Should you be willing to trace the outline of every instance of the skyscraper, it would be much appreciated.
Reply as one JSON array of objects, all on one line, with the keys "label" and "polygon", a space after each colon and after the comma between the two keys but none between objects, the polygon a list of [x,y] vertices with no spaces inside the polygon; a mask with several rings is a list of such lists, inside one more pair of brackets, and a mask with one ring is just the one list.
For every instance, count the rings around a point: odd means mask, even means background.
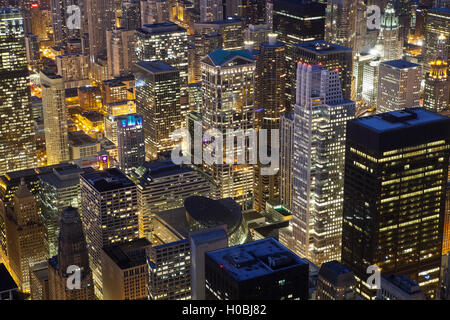
[{"label": "skyscraper", "polygon": [[70,160],[68,134],[68,127],[67,123],[68,115],[65,99],[64,79],[60,76],[55,74],[50,71],[41,71],[40,76],[42,86],[43,108],[45,131],[47,162],[48,165],[56,164]]},{"label": "skyscraper", "polygon": [[313,66],[299,62],[297,74],[297,100],[294,111],[293,183],[292,223],[294,239],[294,251],[318,265],[328,261],[340,259],[341,245],[344,165],[345,151],[345,138],[346,122],[355,116],[355,102],[343,98],[338,71],[331,71],[317,65]]},{"label": "skyscraper", "polygon": [[221,0],[199,0],[200,12],[200,22],[207,22],[223,20],[224,19],[223,6],[223,1]]},{"label": "skyscraper", "polygon": [[115,28],[114,29],[106,31],[106,38],[108,69],[109,77],[111,78],[125,75],[131,72],[131,69],[135,60],[135,54],[134,50],[135,40],[134,38],[135,30],[131,29]]},{"label": "skyscraper", "polygon": [[106,54],[106,31],[113,28],[115,25],[115,0],[87,0],[86,8],[87,7],[86,15],[87,13],[89,39],[90,57],[91,63],[95,62],[98,57]]},{"label": "skyscraper", "polygon": [[171,151],[178,142],[172,141],[171,134],[182,126],[182,116],[180,102],[180,73],[178,69],[160,60],[158,61],[137,62],[134,69],[137,79],[137,86],[136,90],[137,102],[137,112],[142,115],[144,129],[146,160],[156,160],[158,155],[167,151]]},{"label": "skyscraper", "polygon": [[446,52],[447,62],[449,62],[450,54],[449,55],[450,47],[450,31],[449,27],[450,19],[450,8],[434,8],[429,11],[426,16],[425,27],[424,61],[424,71],[429,73],[430,69],[430,63],[436,58],[439,48],[439,37],[444,36],[446,39],[444,47]]},{"label": "skyscraper", "polygon": [[[49,298],[52,300],[94,300],[94,288],[91,269],[89,263],[88,250],[80,216],[77,209],[72,207],[67,207],[62,211],[59,229],[58,246],[58,254],[48,260],[49,278],[48,276]],[[71,266],[78,266],[80,274],[80,288],[67,288],[68,277],[73,274],[74,270],[71,270]]]},{"label": "skyscraper", "polygon": [[0,56],[2,56],[0,63],[0,101],[1,105],[0,112],[0,174],[12,171],[20,170],[34,167],[36,160],[36,152],[30,94],[30,89],[28,85],[29,79],[29,74],[27,66],[24,31],[23,28],[23,19],[19,10],[12,8],[0,8]]},{"label": "skyscraper", "polygon": [[30,292],[30,265],[46,260],[46,254],[44,238],[44,230],[41,218],[39,214],[34,195],[30,191],[22,179],[20,186],[14,195],[14,208],[6,208],[6,231],[8,246],[9,264],[17,280],[20,290],[26,292]]},{"label": "skyscraper", "polygon": [[144,140],[143,117],[138,114],[130,114],[116,117],[117,127],[117,137],[118,157],[119,167],[122,171],[128,173],[132,168],[137,168],[143,164],[145,160],[145,147]]},{"label": "skyscraper", "polygon": [[325,4],[317,2],[311,2],[295,0],[273,0],[273,31],[279,35],[279,41],[290,45],[309,41],[322,40],[324,39],[325,26],[326,6]]},{"label": "skyscraper", "polygon": [[200,172],[189,167],[174,164],[171,160],[158,160],[154,161],[146,162],[141,166],[127,175],[137,184],[138,201],[140,216],[140,226],[142,229],[142,234],[149,239],[152,239],[153,229],[152,220],[155,214],[165,211],[183,207],[184,201],[187,197],[195,195],[208,196],[214,198],[216,192],[211,182]]},{"label": "skyscraper", "polygon": [[399,33],[400,30],[399,19],[391,2],[389,2],[386,7],[382,16],[379,35],[378,40],[378,44],[380,45],[381,51],[380,53],[383,61],[385,61],[401,59],[403,55],[403,39],[400,38]]},{"label": "skyscraper", "polygon": [[149,297],[153,300],[191,300],[191,268],[190,243],[188,239],[183,239],[177,241],[160,244],[149,248],[147,258],[149,262]]},{"label": "skyscraper", "polygon": [[325,27],[325,40],[340,45],[354,49],[355,48],[356,26],[357,0],[331,0],[327,1]]},{"label": "skyscraper", "polygon": [[80,203],[80,174],[94,169],[90,168],[82,169],[76,165],[70,164],[66,164],[55,168],[47,174],[39,176],[38,190],[37,197],[41,215],[43,219],[45,234],[46,247],[49,257],[52,257],[58,253],[58,238],[60,231],[60,224],[61,214],[64,208],[69,206],[78,208]]},{"label": "skyscraper", "polygon": [[438,46],[435,60],[430,62],[430,72],[426,73],[425,78],[424,101],[423,107],[431,111],[438,112],[447,110],[450,104],[450,90],[449,92],[450,83],[448,75],[448,67],[445,44],[446,46],[446,38],[442,34],[438,39]]},{"label": "skyscraper", "polygon": [[380,63],[379,68],[377,108],[377,113],[381,113],[404,109],[405,108],[418,107],[420,102],[420,92],[421,70],[421,66],[404,60],[393,60]]},{"label": "skyscraper", "polygon": [[[256,60],[255,83],[255,109],[258,110],[256,117],[258,129],[267,130],[267,137],[271,136],[273,130],[280,130],[280,117],[286,110],[286,100],[285,89],[286,75],[285,44],[280,42],[276,41],[276,34],[269,34],[268,41],[261,44]],[[258,163],[255,167],[254,196],[254,208],[258,211],[263,211],[267,201],[279,201],[280,197],[279,182],[280,174],[279,170],[275,175],[261,175],[261,169],[262,165]],[[267,147],[271,148],[271,139],[268,140]],[[279,147],[279,140],[278,143],[275,147]]]},{"label": "skyscraper", "polygon": [[114,244],[118,244],[131,241],[139,237],[137,194],[135,184],[130,180],[120,171],[114,168],[102,171],[86,173],[81,175],[81,217],[88,247],[90,267],[93,273],[93,276],[96,298],[103,299],[102,282],[102,272],[101,251],[103,247]]},{"label": "skyscraper", "polygon": [[366,272],[369,265],[377,265],[383,274],[404,274],[419,284],[422,290],[429,299],[435,297],[440,272],[442,243],[445,211],[445,198],[448,170],[450,127],[450,118],[419,108],[411,108],[352,120],[347,123],[346,155],[345,164],[342,262],[354,272],[357,282],[357,290],[364,299],[374,299],[375,293],[366,281],[369,276]]},{"label": "skyscraper", "polygon": [[339,73],[340,84],[343,92],[344,99],[351,99],[352,93],[352,78],[353,68],[352,49],[322,40],[323,41],[313,41],[302,43],[292,45],[288,50],[287,69],[287,74],[286,89],[288,110],[293,110],[296,97],[296,91],[295,89],[297,65],[298,61],[313,65],[320,65],[329,70],[337,70]]},{"label": "skyscraper", "polygon": [[[226,141],[227,129],[233,130],[252,131],[255,127],[255,100],[254,96],[255,70],[256,64],[254,56],[247,50],[229,51],[218,49],[203,58],[201,63],[202,73],[202,123],[205,131],[209,130],[222,133],[224,142]],[[202,166],[212,178],[219,190],[219,198],[231,197],[244,207],[248,207],[253,196],[253,166],[249,164],[227,164],[225,159],[223,163],[211,164],[204,162]],[[238,152],[246,154],[246,150],[240,150],[233,141],[233,156],[236,160]],[[224,159],[224,155],[220,154],[220,159]]]},{"label": "skyscraper", "polygon": [[178,69],[180,74],[180,96],[181,110],[183,117],[187,114],[189,104],[189,100],[187,88],[188,76],[188,47],[187,30],[171,22],[166,22],[158,24],[145,25],[141,28],[136,30],[136,61],[141,62],[160,60]]},{"label": "skyscraper", "polygon": [[146,238],[140,238],[132,241],[120,244],[108,246],[102,249],[103,278],[104,300],[144,300],[148,299],[149,272],[147,262],[147,250],[151,248],[151,243]]}]

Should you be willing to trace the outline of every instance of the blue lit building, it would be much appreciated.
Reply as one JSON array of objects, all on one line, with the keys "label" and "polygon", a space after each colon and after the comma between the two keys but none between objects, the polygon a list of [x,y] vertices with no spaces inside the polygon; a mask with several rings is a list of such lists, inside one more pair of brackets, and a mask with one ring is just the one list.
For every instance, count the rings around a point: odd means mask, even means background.
[{"label": "blue lit building", "polygon": [[143,164],[145,160],[145,147],[143,121],[143,117],[138,114],[127,114],[129,115],[118,116],[116,117],[118,156],[119,166],[122,171],[127,172],[133,168],[137,168]]}]

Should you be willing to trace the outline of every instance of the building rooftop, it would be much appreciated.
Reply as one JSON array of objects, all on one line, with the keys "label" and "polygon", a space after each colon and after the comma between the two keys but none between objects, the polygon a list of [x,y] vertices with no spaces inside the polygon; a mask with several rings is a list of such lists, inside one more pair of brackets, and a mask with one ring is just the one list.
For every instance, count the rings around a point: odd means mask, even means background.
[{"label": "building rooftop", "polygon": [[116,168],[111,168],[103,171],[96,171],[82,174],[81,177],[85,180],[89,182],[96,190],[100,192],[104,192],[133,186],[134,184],[131,180],[126,177],[126,175]]},{"label": "building rooftop", "polygon": [[[17,289],[18,287],[17,285],[8,271],[4,264],[2,264],[4,263],[0,264],[0,292],[2,292]],[[0,14],[1,12],[2,8],[1,10],[0,8]]]},{"label": "building rooftop", "polygon": [[228,19],[215,21],[205,22],[200,22],[195,24],[196,26],[207,25],[220,25],[235,24],[239,24],[243,23],[241,21],[237,19],[230,18]]},{"label": "building rooftop", "polygon": [[232,198],[228,198],[216,200],[201,196],[190,196],[184,200],[184,206],[186,210],[186,215],[188,218],[193,220],[206,228],[215,227],[219,225],[226,225],[229,232],[233,232],[240,224],[242,220],[242,212],[238,204]]},{"label": "building rooftop", "polygon": [[404,275],[400,275],[390,274],[391,275],[383,276],[383,278],[403,291],[408,294],[412,294],[419,293],[421,292],[420,287],[418,283]]},{"label": "building rooftop", "polygon": [[317,41],[312,41],[296,44],[294,44],[294,46],[303,48],[303,49],[307,50],[316,54],[340,52],[343,51],[352,51],[352,49],[347,47],[332,43],[329,42],[324,40],[315,40]]},{"label": "building rooftop", "polygon": [[199,231],[200,232],[192,233],[190,236],[194,244],[199,245],[206,244],[219,240],[223,239],[227,239],[227,234],[225,229],[223,228],[217,228],[219,229],[209,230],[208,229]]},{"label": "building rooftop", "polygon": [[151,243],[145,238],[140,238],[129,242],[122,244],[104,247],[103,250],[108,257],[121,269],[127,269],[146,264],[146,256],[145,249],[151,247]]},{"label": "building rooftop", "polygon": [[143,69],[144,69],[153,73],[157,73],[174,72],[178,71],[178,69],[163,61],[158,60],[156,61],[149,61],[137,62],[136,65]]},{"label": "building rooftop", "polygon": [[412,68],[421,67],[420,65],[410,62],[406,60],[390,60],[392,61],[387,61],[381,62],[380,66],[381,65],[385,65],[393,67],[399,69],[405,69]]},{"label": "building rooftop", "polygon": [[377,156],[382,153],[391,150],[424,144],[438,140],[450,138],[450,118],[421,108],[409,108],[392,112],[353,119],[347,122],[347,141],[350,141],[365,149],[370,150]]},{"label": "building rooftop", "polygon": [[207,252],[206,255],[216,263],[222,269],[237,281],[243,281],[264,276],[294,267],[308,264],[304,260],[300,258],[273,238],[268,238],[232,247]]},{"label": "building rooftop", "polygon": [[82,169],[77,165],[72,164],[68,164],[66,167],[54,168],[52,173],[40,176],[40,180],[59,189],[60,188],[65,188],[78,185],[79,183],[79,178],[81,173],[90,171],[89,168]]},{"label": "building rooftop", "polygon": [[342,287],[355,284],[355,279],[352,271],[343,264],[335,260],[333,260],[322,264],[319,271],[319,275],[337,287]]},{"label": "building rooftop", "polygon": [[143,28],[138,28],[136,31],[140,33],[151,34],[155,34],[173,32],[186,32],[186,29],[181,27],[174,23],[169,21],[167,22],[152,24],[147,24],[142,27]]},{"label": "building rooftop", "polygon": [[164,177],[181,174],[194,171],[190,168],[185,166],[176,165],[170,160],[161,160],[147,161],[137,169],[131,171],[130,175],[134,179],[138,180],[141,185],[147,185],[153,182],[153,180]]},{"label": "building rooftop", "polygon": [[85,146],[94,144],[98,143],[97,141],[82,131],[77,131],[73,132],[69,131],[68,133],[68,137],[71,145],[77,147]]},{"label": "building rooftop", "polygon": [[422,108],[407,108],[409,109],[400,110],[387,113],[374,115],[350,120],[350,122],[360,125],[377,132],[383,132],[397,130],[410,127],[439,122],[446,122],[450,123],[450,118],[441,115]]},{"label": "building rooftop", "polygon": [[254,61],[255,57],[247,50],[235,50],[231,51],[220,49],[218,49],[208,54],[208,56],[214,64],[220,66],[237,57],[240,57],[249,60]]}]

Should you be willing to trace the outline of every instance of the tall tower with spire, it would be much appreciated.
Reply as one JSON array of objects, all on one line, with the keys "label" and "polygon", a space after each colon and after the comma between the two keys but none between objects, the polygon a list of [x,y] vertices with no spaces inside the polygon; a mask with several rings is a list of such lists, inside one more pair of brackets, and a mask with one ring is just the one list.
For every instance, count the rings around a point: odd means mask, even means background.
[{"label": "tall tower with spire", "polygon": [[430,62],[430,71],[426,74],[425,78],[424,99],[424,103],[423,107],[431,111],[438,112],[444,111],[448,109],[450,100],[450,95],[449,88],[450,84],[448,76],[448,68],[446,44],[447,40],[445,36],[441,34],[438,39],[436,50],[436,58]]},{"label": "tall tower with spire", "polygon": [[[94,300],[94,289],[91,269],[90,268],[87,247],[84,233],[80,217],[76,208],[68,207],[63,210],[61,217],[58,244],[58,255],[53,257],[48,261],[49,269],[49,295],[51,300]],[[68,278],[72,275],[77,276],[70,269],[79,268],[80,282],[79,288],[72,288],[68,286],[68,282],[77,285]]]},{"label": "tall tower with spire", "polygon": [[399,19],[397,15],[393,6],[392,2],[389,2],[386,7],[382,16],[381,23],[380,27],[381,27],[378,39],[378,45],[380,46],[382,59],[384,61],[397,60],[402,58],[402,43],[399,39]]}]

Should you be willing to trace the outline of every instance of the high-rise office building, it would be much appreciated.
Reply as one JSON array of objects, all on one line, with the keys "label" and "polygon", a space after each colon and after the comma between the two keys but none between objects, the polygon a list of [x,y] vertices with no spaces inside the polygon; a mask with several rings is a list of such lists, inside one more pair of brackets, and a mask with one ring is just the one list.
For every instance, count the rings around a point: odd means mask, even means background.
[{"label": "high-rise office building", "polygon": [[36,162],[36,151],[31,104],[29,83],[29,72],[27,66],[23,19],[19,10],[12,8],[0,8],[0,56],[2,56],[0,63],[0,99],[1,103],[0,114],[0,174],[4,174],[7,172],[25,169],[34,167]]},{"label": "high-rise office building", "polygon": [[381,19],[380,32],[378,38],[378,43],[380,46],[382,61],[388,61],[393,60],[402,59],[403,53],[403,39],[399,37],[400,28],[399,19],[393,6],[392,2],[389,2],[385,8]]},{"label": "high-rise office building", "polygon": [[355,48],[356,26],[357,0],[331,0],[327,1],[325,27],[325,40],[333,43],[354,49]]},{"label": "high-rise office building", "polygon": [[426,16],[426,20],[424,25],[425,31],[424,58],[424,71],[429,73],[430,69],[430,63],[436,58],[439,48],[439,37],[444,36],[446,40],[444,46],[446,51],[447,63],[449,62],[450,54],[450,30],[449,26],[450,20],[450,8],[434,8],[429,10]]},{"label": "high-rise office building", "polygon": [[280,123],[280,181],[279,179],[280,187],[280,202],[290,210],[292,209],[293,178],[293,157],[294,135],[294,112],[290,112],[282,115]]},{"label": "high-rise office building", "polygon": [[310,41],[323,40],[325,31],[326,5],[319,2],[312,2],[293,0],[274,0],[273,3],[272,17],[273,23],[273,31],[279,35],[279,40],[288,45]]},{"label": "high-rise office building", "polygon": [[205,274],[206,300],[250,300],[254,299],[273,300],[308,300],[308,277],[309,271],[308,263],[283,246],[273,238],[268,238],[236,246],[212,251],[205,253]]},{"label": "high-rise office building", "polygon": [[158,155],[167,151],[171,151],[178,142],[172,140],[171,134],[182,126],[182,113],[180,103],[180,71],[176,68],[160,60],[158,61],[148,61],[135,63],[135,73],[137,80],[136,97],[137,95],[137,112],[142,115],[144,129],[146,160],[156,160]]},{"label": "high-rise office building", "polygon": [[149,296],[151,300],[191,300],[191,263],[190,244],[188,238],[176,241],[162,244],[151,247],[148,251],[149,281]]},{"label": "high-rise office building", "polygon": [[355,288],[356,282],[353,274],[351,270],[341,263],[335,260],[323,263],[320,268],[317,281],[317,285],[316,300],[355,300]]},{"label": "high-rise office building", "polygon": [[40,217],[34,195],[30,191],[23,180],[14,195],[14,208],[6,208],[6,233],[8,245],[8,254],[10,267],[21,291],[30,293],[30,265],[44,261],[47,257],[45,248],[44,235],[44,230],[41,217]]},{"label": "high-rise office building", "polygon": [[377,265],[383,274],[404,274],[419,284],[425,295],[429,298],[435,297],[440,272],[445,208],[445,196],[447,181],[449,151],[449,136],[450,118],[419,108],[411,108],[352,120],[347,123],[344,193],[342,262],[354,272],[357,283],[357,291],[364,299],[374,299],[375,293],[366,282],[369,276],[366,272],[369,265]]},{"label": "high-rise office building", "polygon": [[104,300],[144,300],[148,299],[149,272],[147,262],[147,251],[151,247],[151,243],[146,238],[139,238],[130,242],[108,246],[102,249],[103,281]]},{"label": "high-rise office building", "polygon": [[352,49],[325,41],[313,41],[293,45],[288,49],[287,62],[287,74],[286,89],[288,110],[293,110],[296,99],[296,91],[295,89],[297,65],[298,61],[313,65],[320,65],[329,70],[338,70],[339,74],[340,83],[343,93],[344,99],[351,99],[352,93],[352,76],[353,70]]},{"label": "high-rise office building", "polygon": [[188,47],[187,30],[171,22],[165,22],[158,24],[145,25],[141,28],[136,30],[136,61],[143,62],[160,60],[178,69],[180,74],[180,97],[181,109],[183,117],[187,114],[189,102],[187,87],[188,79]]},{"label": "high-rise office building", "polygon": [[141,5],[140,0],[123,0],[122,3],[122,15],[120,24],[122,28],[130,30],[135,30],[141,27]]},{"label": "high-rise office building", "polygon": [[41,71],[40,75],[40,79],[42,86],[44,124],[45,126],[45,136],[46,146],[47,164],[50,165],[56,164],[70,160],[68,134],[68,127],[67,123],[68,115],[65,99],[65,94],[64,81],[63,77],[56,75],[50,71]]},{"label": "high-rise office building", "polygon": [[[280,117],[286,111],[286,97],[285,93],[286,75],[285,44],[281,42],[276,41],[276,34],[268,34],[268,42],[262,43],[257,54],[255,76],[255,109],[258,110],[256,117],[257,129],[267,130],[267,137],[272,136],[272,130],[280,130]],[[280,201],[280,196],[279,184],[280,174],[279,169],[276,174],[270,175],[262,175],[261,170],[264,165],[259,163],[255,166],[254,189],[254,207],[256,211],[261,211],[265,210],[267,201]],[[271,145],[271,138],[266,144],[270,151]],[[277,145],[272,147],[279,147],[279,141],[277,141]]]},{"label": "high-rise office building", "polygon": [[271,29],[268,23],[258,23],[254,24],[250,24],[244,31],[244,41],[249,41],[253,42],[253,48],[254,50],[258,50],[261,44],[267,42],[268,40],[268,34],[271,33]]},{"label": "high-rise office building", "polygon": [[61,215],[63,209],[69,206],[78,208],[80,203],[80,174],[86,171],[94,170],[90,168],[82,169],[76,165],[70,164],[65,164],[55,168],[49,173],[44,175],[40,175],[39,179],[37,195],[38,202],[43,220],[45,234],[46,248],[49,257],[55,256],[58,252],[58,239]]},{"label": "high-rise office building", "polygon": [[377,113],[381,113],[404,109],[405,108],[418,107],[420,102],[420,92],[421,70],[421,66],[404,60],[382,61],[379,66],[378,91],[377,106]]},{"label": "high-rise office building", "polygon": [[[51,13],[51,17],[53,30],[53,40],[56,45],[61,45],[65,46],[68,40],[75,38],[80,38],[84,30],[84,26],[85,10],[84,1],[70,0],[50,0]],[[72,17],[73,11],[69,6],[77,5],[80,9],[80,28],[72,28],[68,26],[68,22],[78,22]]]},{"label": "high-rise office building", "polygon": [[123,172],[128,173],[132,168],[137,168],[143,164],[145,160],[144,128],[143,127],[143,117],[138,114],[130,114],[128,115],[120,116],[116,117],[117,135],[117,139],[118,157],[119,167]]},{"label": "high-rise office building", "polygon": [[[222,133],[224,143],[227,139],[227,129],[234,130],[250,131],[255,129],[255,99],[254,95],[255,71],[256,65],[255,58],[250,51],[246,50],[229,51],[218,49],[203,58],[201,62],[202,74],[202,124],[205,131],[209,130]],[[210,175],[217,186],[219,191],[219,198],[231,197],[244,207],[249,207],[253,196],[253,165],[247,164],[228,164],[224,152],[219,157],[224,160],[220,163],[214,164],[204,162],[202,166],[206,172]],[[248,152],[234,144],[232,153],[235,161],[239,154]]]},{"label": "high-rise office building", "polygon": [[115,17],[115,0],[87,0],[86,9],[87,7],[86,16],[87,14],[88,26],[89,41],[90,59],[91,63],[96,62],[97,58],[106,54],[107,43],[106,42],[106,31],[113,28],[116,24]]},{"label": "high-rise office building", "polygon": [[171,160],[158,160],[143,163],[143,165],[129,173],[129,177],[136,183],[137,187],[140,218],[140,226],[142,230],[142,234],[149,239],[152,239],[153,228],[152,225],[152,219],[155,214],[165,211],[183,207],[185,198],[195,195],[214,197],[216,192],[212,183],[200,172],[186,166],[175,165]]},{"label": "high-rise office building", "polygon": [[75,88],[91,84],[89,83],[89,58],[88,54],[74,52],[56,56],[57,72],[58,75],[62,76],[64,83],[64,88]]},{"label": "high-rise office building", "polygon": [[223,5],[223,1],[221,0],[197,0],[199,1],[200,11],[200,22],[207,22],[223,20],[224,18]]},{"label": "high-rise office building", "polygon": [[301,256],[305,257],[318,265],[328,261],[340,259],[341,245],[343,190],[346,122],[355,116],[355,102],[343,98],[338,71],[331,71],[317,65],[313,66],[299,62],[297,73],[297,100],[294,110],[293,182],[292,209],[293,214],[292,223],[294,239],[294,251]]},{"label": "high-rise office building", "polygon": [[228,247],[228,237],[225,229],[221,228],[209,229],[199,231],[191,234],[189,238],[191,251],[191,294],[192,300],[205,300],[205,253],[211,251],[221,249]]},{"label": "high-rise office building", "polygon": [[171,8],[170,7],[171,3],[167,0],[141,0],[141,25],[143,26],[147,24],[156,24],[163,23],[169,21],[170,17],[170,12]]},{"label": "high-rise office building", "polygon": [[113,168],[102,171],[93,172],[82,174],[80,178],[81,188],[81,217],[88,247],[89,255],[89,262],[93,274],[95,294],[97,298],[103,299],[102,282],[102,269],[101,252],[102,248],[111,245],[123,243],[139,238],[138,209],[136,185],[117,169]]},{"label": "high-rise office building", "polygon": [[106,38],[108,69],[109,77],[112,78],[124,75],[130,73],[135,59],[135,41],[134,37],[135,29],[115,28],[114,29],[106,31]]},{"label": "high-rise office building", "polygon": [[244,44],[243,41],[243,23],[241,20],[233,19],[228,19],[226,20],[215,21],[207,22],[195,23],[194,28],[196,35],[215,34],[219,35],[220,42],[220,46],[206,53],[205,55],[219,48],[227,50],[235,50],[242,49]]},{"label": "high-rise office building", "polygon": [[[62,212],[60,222],[58,242],[58,254],[48,260],[48,269],[49,275],[48,279],[49,295],[49,300],[94,300],[94,288],[92,274],[89,264],[88,250],[80,216],[77,209],[72,207],[67,207]],[[74,273],[73,266],[79,267],[80,283],[80,288],[69,288],[67,284],[70,276]]]},{"label": "high-rise office building", "polygon": [[425,76],[424,100],[423,107],[431,111],[438,112],[445,111],[449,108],[450,102],[450,82],[448,74],[448,65],[445,46],[446,44],[446,38],[442,34],[438,39],[438,43],[436,57],[433,61],[430,62],[430,71]]}]

